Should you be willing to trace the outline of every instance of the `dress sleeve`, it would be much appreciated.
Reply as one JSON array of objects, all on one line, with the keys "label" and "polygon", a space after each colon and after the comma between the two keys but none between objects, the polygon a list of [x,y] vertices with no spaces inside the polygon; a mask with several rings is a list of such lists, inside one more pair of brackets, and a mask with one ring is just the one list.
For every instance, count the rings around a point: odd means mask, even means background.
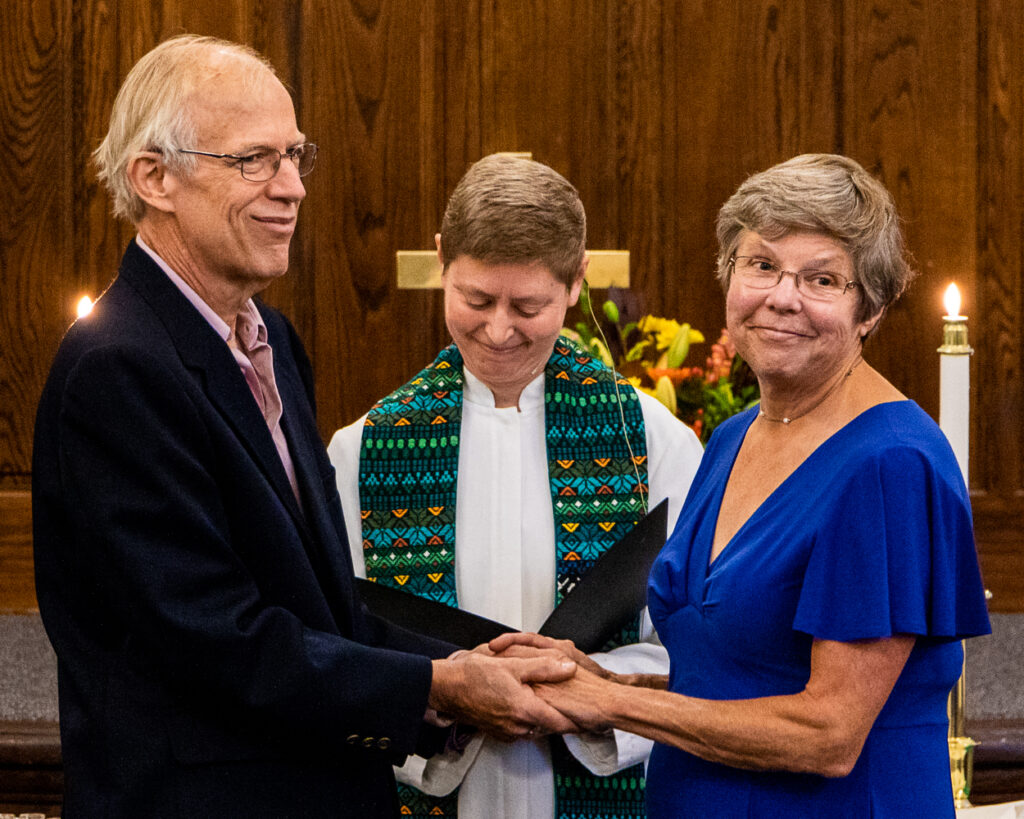
[{"label": "dress sleeve", "polygon": [[933,453],[910,446],[889,448],[848,471],[848,480],[825,506],[832,511],[821,519],[810,555],[793,627],[817,638],[842,641],[888,637],[899,633],[953,640],[989,632],[989,627],[975,546],[968,498],[952,453]]}]

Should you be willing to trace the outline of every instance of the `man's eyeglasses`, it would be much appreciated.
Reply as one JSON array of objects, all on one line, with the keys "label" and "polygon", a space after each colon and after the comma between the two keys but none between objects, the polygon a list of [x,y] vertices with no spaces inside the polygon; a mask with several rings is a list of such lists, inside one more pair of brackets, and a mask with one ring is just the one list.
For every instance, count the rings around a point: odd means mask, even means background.
[{"label": "man's eyeglasses", "polygon": [[808,298],[820,301],[833,301],[845,294],[849,289],[859,287],[858,282],[850,280],[839,274],[825,270],[809,269],[798,271],[787,271],[764,257],[750,256],[734,256],[730,261],[735,275],[739,278],[743,285],[753,289],[762,290],[770,289],[778,285],[786,274],[792,275],[797,289]]},{"label": "man's eyeglasses", "polygon": [[224,154],[196,150],[178,149],[180,153],[199,155],[221,159],[232,159],[231,165],[238,167],[244,179],[255,182],[268,181],[278,173],[283,156],[294,162],[300,177],[308,175],[314,168],[318,149],[316,143],[306,142],[288,149],[284,152],[271,148],[262,148],[246,155]]}]

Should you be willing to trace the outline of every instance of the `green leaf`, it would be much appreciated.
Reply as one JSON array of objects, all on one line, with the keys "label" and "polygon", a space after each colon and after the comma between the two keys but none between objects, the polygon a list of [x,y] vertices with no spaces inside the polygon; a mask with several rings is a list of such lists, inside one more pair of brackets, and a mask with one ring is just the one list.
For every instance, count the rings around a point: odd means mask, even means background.
[{"label": "green leaf", "polygon": [[590,348],[599,359],[610,368],[614,369],[614,363],[610,352],[605,344],[599,338],[595,337],[589,341]]},{"label": "green leaf", "polygon": [[684,323],[680,327],[669,346],[667,353],[667,366],[671,369],[675,369],[680,367],[688,354],[690,343],[690,324]]},{"label": "green leaf", "polygon": [[629,362],[637,361],[641,359],[645,349],[651,344],[650,340],[643,340],[635,345],[626,353],[625,360]]},{"label": "green leaf", "polygon": [[655,397],[675,415],[677,408],[676,392],[675,387],[668,376],[663,375],[657,381],[654,392]]}]

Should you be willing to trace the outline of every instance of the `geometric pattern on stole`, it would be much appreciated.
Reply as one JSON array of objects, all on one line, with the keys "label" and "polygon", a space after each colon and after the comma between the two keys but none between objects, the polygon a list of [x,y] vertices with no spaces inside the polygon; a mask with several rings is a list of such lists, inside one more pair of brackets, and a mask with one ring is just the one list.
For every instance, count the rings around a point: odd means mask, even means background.
[{"label": "geometric pattern on stole", "polygon": [[[369,579],[456,607],[455,576],[455,505],[463,384],[461,356],[454,344],[443,350],[432,364],[370,409],[363,432],[359,473],[364,555]],[[545,370],[545,408],[546,440],[556,532],[556,602],[560,602],[606,549],[626,534],[644,514],[648,489],[646,439],[639,401],[631,385],[568,339],[559,337]],[[552,740],[557,816],[561,819],[637,819],[645,815],[642,764],[609,777],[595,777],[572,757],[559,739]],[[401,815],[412,817],[456,816],[457,791],[439,799],[400,784]],[[637,624],[631,625],[607,647],[637,640]]]}]

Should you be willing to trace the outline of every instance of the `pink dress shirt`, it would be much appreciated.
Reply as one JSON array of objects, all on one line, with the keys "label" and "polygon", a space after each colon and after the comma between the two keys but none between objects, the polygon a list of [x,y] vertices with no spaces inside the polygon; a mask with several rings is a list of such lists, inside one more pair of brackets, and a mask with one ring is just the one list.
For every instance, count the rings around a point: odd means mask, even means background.
[{"label": "pink dress shirt", "polygon": [[149,254],[180,291],[228,345],[265,419],[296,499],[301,503],[294,466],[281,425],[283,409],[273,370],[273,351],[267,341],[267,329],[252,300],[248,300],[236,320],[236,325],[233,329],[176,273],[138,235],[135,240],[139,247]]}]

